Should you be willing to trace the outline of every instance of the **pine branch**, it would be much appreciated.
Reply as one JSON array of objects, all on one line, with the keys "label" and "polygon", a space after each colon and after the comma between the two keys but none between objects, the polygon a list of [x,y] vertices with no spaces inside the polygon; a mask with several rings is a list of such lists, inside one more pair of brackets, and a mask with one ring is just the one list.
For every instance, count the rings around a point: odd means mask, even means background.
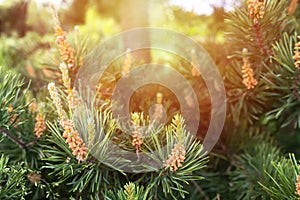
[{"label": "pine branch", "polygon": [[205,200],[209,200],[209,198],[206,194],[204,190],[195,182],[197,181],[191,180],[191,184],[192,182],[195,187],[198,192],[199,190],[199,193],[203,196]]},{"label": "pine branch", "polygon": [[27,52],[26,51],[24,57],[26,58],[32,55],[37,51],[41,49],[50,49],[51,47],[51,45],[47,42],[40,42],[38,43]]},{"label": "pine branch", "polygon": [[295,79],[294,79],[292,87],[294,96],[297,100],[298,99],[299,102],[300,100],[299,90],[298,88],[300,80],[300,71],[298,68],[295,73]]},{"label": "pine branch", "polygon": [[21,149],[25,149],[27,147],[26,142],[25,144],[22,140],[18,140],[15,136],[8,132],[9,131],[3,128],[0,128],[0,132],[5,136],[6,136],[12,141],[18,145]]},{"label": "pine branch", "polygon": [[272,55],[272,51],[266,46],[264,40],[262,36],[261,29],[259,23],[255,23],[253,26],[253,27],[255,34],[256,39],[259,47],[261,49],[262,53],[267,55],[270,56]]},{"label": "pine branch", "polygon": [[9,161],[8,157],[7,157],[2,154],[0,158],[0,199],[25,199],[25,198],[28,194],[29,189],[26,185],[27,180],[25,179],[27,171],[23,164],[15,163],[13,166]]}]

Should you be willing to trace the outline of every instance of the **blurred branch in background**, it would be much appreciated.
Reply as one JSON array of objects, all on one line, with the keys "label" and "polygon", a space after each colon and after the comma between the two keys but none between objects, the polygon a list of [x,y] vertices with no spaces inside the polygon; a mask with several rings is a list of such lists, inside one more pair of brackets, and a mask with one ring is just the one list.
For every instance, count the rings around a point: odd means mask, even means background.
[{"label": "blurred branch in background", "polygon": [[11,35],[13,31],[16,31],[17,33],[20,37],[24,37],[26,33],[28,26],[27,28],[26,22],[28,11],[28,6],[29,2],[28,0],[24,0],[18,2],[7,8],[8,7],[2,6],[0,8],[0,34],[3,33],[10,35]]}]

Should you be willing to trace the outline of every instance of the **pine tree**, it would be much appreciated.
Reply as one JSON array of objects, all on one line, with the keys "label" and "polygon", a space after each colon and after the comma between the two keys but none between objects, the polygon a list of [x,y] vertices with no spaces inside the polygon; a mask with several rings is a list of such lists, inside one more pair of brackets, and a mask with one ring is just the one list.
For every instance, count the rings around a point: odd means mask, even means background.
[{"label": "pine tree", "polygon": [[[47,69],[50,74],[48,87],[36,90],[20,75],[4,66],[0,68],[0,156],[0,199],[104,199],[108,200],[129,199],[300,199],[300,176],[298,158],[300,119],[299,111],[300,105],[300,64],[299,11],[296,0],[246,0],[239,7],[226,15],[226,26],[228,30],[224,47],[229,54],[217,62],[223,74],[227,94],[228,110],[222,137],[214,151],[208,157],[204,156],[202,142],[186,129],[185,120],[177,111],[176,102],[163,102],[164,97],[173,94],[156,92],[153,99],[145,101],[140,105],[135,102],[132,106],[140,111],[139,106],[149,107],[150,101],[157,102],[151,119],[146,112],[132,112],[127,123],[113,116],[112,109],[111,94],[114,82],[126,75],[136,62],[129,51],[115,63],[113,77],[106,74],[94,93],[83,85],[75,84],[75,78],[81,68],[85,58],[94,46],[86,40],[81,40],[78,34],[67,33],[61,26],[56,11],[52,9],[54,24],[56,54]],[[189,66],[192,70],[180,69],[183,74],[191,73],[192,84],[200,86],[194,79],[201,76],[194,68],[194,63],[174,59],[173,64],[183,66]],[[170,106],[168,124],[161,126],[157,125],[156,120],[163,118],[162,103]],[[137,159],[133,160],[126,156],[128,152]],[[11,65],[11,62],[1,61],[2,65]],[[144,159],[143,154],[149,154],[148,161]]]},{"label": "pine tree", "polygon": [[297,30],[296,15],[288,11],[293,2],[285,1],[261,1],[249,0],[244,2],[241,8],[229,13],[226,21],[231,28],[228,37],[228,42],[232,48],[232,53],[229,57],[230,65],[226,66],[225,82],[227,86],[227,91],[229,110],[228,120],[234,128],[227,141],[239,149],[234,156],[229,158],[233,168],[229,173],[229,185],[232,189],[233,199],[298,199],[295,186],[299,167],[293,154],[288,159],[277,147],[279,143],[286,150],[290,145],[279,141],[266,143],[269,137],[277,139],[287,137],[291,140],[299,131],[299,120],[298,109],[299,105],[298,92],[298,80],[297,57],[298,48],[297,41]]}]

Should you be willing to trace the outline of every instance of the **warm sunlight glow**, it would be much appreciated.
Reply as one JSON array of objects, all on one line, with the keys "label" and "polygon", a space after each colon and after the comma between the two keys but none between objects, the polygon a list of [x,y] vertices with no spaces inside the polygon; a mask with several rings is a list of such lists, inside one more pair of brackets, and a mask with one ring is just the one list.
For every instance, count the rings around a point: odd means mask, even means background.
[{"label": "warm sunlight glow", "polygon": [[198,14],[204,14],[208,15],[212,13],[213,11],[213,6],[218,6],[216,7],[225,6],[225,10],[231,10],[234,4],[236,4],[236,1],[234,0],[212,0],[208,1],[204,0],[170,0],[170,4],[173,5],[179,6],[188,11],[193,11]]}]

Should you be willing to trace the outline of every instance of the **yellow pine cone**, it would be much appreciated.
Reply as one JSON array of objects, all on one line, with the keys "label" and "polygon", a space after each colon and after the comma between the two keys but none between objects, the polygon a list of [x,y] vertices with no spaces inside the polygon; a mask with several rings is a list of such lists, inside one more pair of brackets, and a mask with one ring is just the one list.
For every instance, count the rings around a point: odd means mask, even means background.
[{"label": "yellow pine cone", "polygon": [[170,168],[170,171],[174,172],[179,169],[178,168],[182,166],[182,162],[183,163],[185,159],[186,151],[184,145],[180,144],[175,144],[171,154],[165,162],[164,167],[166,168]]},{"label": "yellow pine cone", "polygon": [[45,116],[41,114],[37,114],[35,119],[36,119],[35,127],[34,128],[34,132],[37,138],[40,138],[43,134],[43,133],[46,129],[45,120]]},{"label": "yellow pine cone", "polygon": [[72,154],[77,157],[75,158],[80,162],[85,160],[87,153],[87,149],[81,137],[80,137],[78,132],[74,130],[74,126],[72,121],[70,120],[62,120],[61,123],[64,129],[63,136],[68,144],[70,149],[72,150]]},{"label": "yellow pine cone", "polygon": [[253,89],[257,84],[258,83],[254,76],[254,74],[253,69],[252,69],[247,56],[246,53],[248,53],[248,51],[245,47],[243,50],[243,60],[242,73],[243,83],[247,88],[248,89]]},{"label": "yellow pine cone", "polygon": [[87,153],[87,149],[82,139],[79,135],[79,134],[74,128],[73,121],[69,120],[66,119],[63,114],[63,111],[60,97],[56,87],[54,83],[49,83],[48,85],[48,89],[52,100],[53,100],[55,106],[60,117],[60,123],[64,129],[63,136],[68,144],[70,149],[71,149],[73,154],[79,162],[83,161],[86,157]]},{"label": "yellow pine cone", "polygon": [[265,13],[265,8],[264,1],[262,0],[249,0],[247,1],[248,7],[248,13],[249,17],[253,20],[254,24],[256,24],[258,23],[260,19],[262,19]]},{"label": "yellow pine cone", "polygon": [[257,81],[254,77],[254,76],[253,70],[249,64],[244,64],[243,68],[242,66],[243,79],[243,83],[247,88],[248,89],[252,89],[257,85]]},{"label": "yellow pine cone", "polygon": [[67,65],[67,66],[69,69],[74,70],[75,66],[75,52],[71,47],[67,40],[66,32],[64,31],[63,30],[59,22],[59,20],[55,9],[52,6],[51,10],[52,12],[52,16],[55,23],[54,30],[55,30],[56,42],[58,46],[59,52],[62,59]]},{"label": "yellow pine cone", "polygon": [[135,126],[135,131],[133,132],[132,139],[132,146],[134,146],[136,150],[136,151],[137,156],[140,150],[140,148],[143,143],[143,137],[139,130],[138,131],[139,127]]},{"label": "yellow pine cone", "polygon": [[[296,68],[300,69],[300,41],[296,43],[294,49],[294,54],[293,59],[295,60],[295,64],[294,62]],[[298,39],[300,39],[300,36],[297,36]]]},{"label": "yellow pine cone", "polygon": [[298,175],[297,178],[296,186],[296,190],[295,195],[296,193],[299,197],[300,195],[300,175]]}]

